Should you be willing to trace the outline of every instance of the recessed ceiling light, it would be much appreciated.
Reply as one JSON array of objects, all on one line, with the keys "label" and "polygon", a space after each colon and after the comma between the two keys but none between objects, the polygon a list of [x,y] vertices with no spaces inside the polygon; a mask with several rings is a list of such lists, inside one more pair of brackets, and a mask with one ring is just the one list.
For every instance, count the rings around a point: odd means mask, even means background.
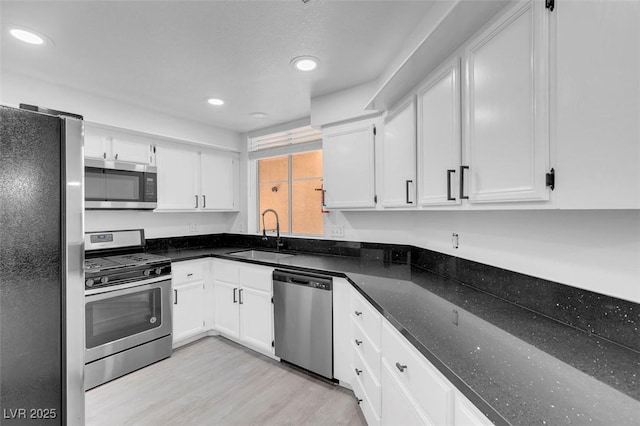
[{"label": "recessed ceiling light", "polygon": [[252,117],[258,119],[263,119],[267,117],[269,115],[263,112],[254,112],[249,115]]},{"label": "recessed ceiling light", "polygon": [[224,101],[220,99],[216,98],[205,98],[206,102],[210,104],[210,105],[219,106],[223,105],[224,103]]},{"label": "recessed ceiling light", "polygon": [[44,37],[40,36],[34,32],[23,29],[17,28],[12,28],[9,33],[16,38],[24,42],[31,44],[40,45],[44,43]]},{"label": "recessed ceiling light", "polygon": [[311,71],[317,68],[319,61],[317,58],[310,56],[299,56],[291,60],[291,64],[293,64],[298,70],[305,71]]}]

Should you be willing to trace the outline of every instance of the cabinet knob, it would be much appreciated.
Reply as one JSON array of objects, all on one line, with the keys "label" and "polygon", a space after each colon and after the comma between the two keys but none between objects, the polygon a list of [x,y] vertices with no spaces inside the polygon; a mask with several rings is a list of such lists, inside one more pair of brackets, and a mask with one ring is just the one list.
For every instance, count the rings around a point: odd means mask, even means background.
[{"label": "cabinet knob", "polygon": [[404,372],[405,369],[407,369],[407,365],[401,365],[400,363],[396,362],[396,366],[400,372]]},{"label": "cabinet knob", "polygon": [[362,314],[362,312],[360,311],[356,311],[354,312],[356,316],[361,316]]},{"label": "cabinet knob", "polygon": [[361,340],[355,339],[355,344],[359,346],[360,345],[363,343]]},{"label": "cabinet knob", "polygon": [[359,406],[360,404],[363,400],[359,398],[357,398],[357,402]]},{"label": "cabinet knob", "polygon": [[357,368],[355,368],[355,371],[356,375],[360,375],[362,372],[363,371]]}]

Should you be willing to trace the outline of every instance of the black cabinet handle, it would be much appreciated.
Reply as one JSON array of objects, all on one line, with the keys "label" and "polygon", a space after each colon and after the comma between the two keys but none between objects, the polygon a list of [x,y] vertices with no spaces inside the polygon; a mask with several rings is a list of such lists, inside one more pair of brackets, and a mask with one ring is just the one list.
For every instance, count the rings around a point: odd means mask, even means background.
[{"label": "black cabinet handle", "polygon": [[396,362],[396,366],[400,372],[404,372],[405,369],[407,369],[407,365],[401,365],[400,363]]},{"label": "black cabinet handle", "polygon": [[355,371],[356,375],[360,375],[362,372],[363,371],[357,368],[355,368]]},{"label": "black cabinet handle", "polygon": [[409,197],[410,197],[409,185],[414,182],[411,180],[406,180],[406,203],[409,204],[413,204],[413,201],[410,201]]},{"label": "black cabinet handle", "polygon": [[354,311],[355,315],[358,316],[362,315],[362,312],[360,311]]},{"label": "black cabinet handle", "polygon": [[355,344],[358,346],[362,344],[363,342],[361,340],[355,339]]},{"label": "black cabinet handle", "polygon": [[464,171],[469,169],[469,166],[460,166],[460,176],[459,191],[459,195],[460,199],[469,199],[469,197],[464,195],[464,178],[465,174]]},{"label": "black cabinet handle", "polygon": [[357,398],[357,402],[359,406],[362,401],[363,403],[363,399]]},{"label": "black cabinet handle", "polygon": [[195,195],[195,208],[198,208],[198,195]]},{"label": "black cabinet handle", "polygon": [[206,195],[202,195],[203,201],[203,208],[206,208]]},{"label": "black cabinet handle", "polygon": [[243,289],[239,289],[239,304],[243,304],[243,300],[242,295]]},{"label": "black cabinet handle", "polygon": [[174,289],[174,305],[177,305],[178,303],[178,296],[177,289]]},{"label": "black cabinet handle", "polygon": [[451,169],[449,170],[447,170],[447,200],[450,201],[454,201],[457,199],[456,198],[451,196],[451,177],[454,172],[455,174],[455,170]]},{"label": "black cabinet handle", "polygon": [[118,153],[116,153],[115,156],[115,160],[118,160]]},{"label": "black cabinet handle", "polygon": [[233,290],[233,303],[237,303],[237,300],[236,291],[239,289],[235,288]]}]

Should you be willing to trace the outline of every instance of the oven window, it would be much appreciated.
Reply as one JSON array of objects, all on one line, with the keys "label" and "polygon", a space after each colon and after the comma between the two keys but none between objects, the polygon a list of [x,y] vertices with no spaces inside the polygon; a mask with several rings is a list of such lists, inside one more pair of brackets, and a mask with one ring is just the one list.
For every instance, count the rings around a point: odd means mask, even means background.
[{"label": "oven window", "polygon": [[92,348],[162,326],[161,297],[161,288],[156,288],[139,292],[104,299],[86,303],[86,349]]}]

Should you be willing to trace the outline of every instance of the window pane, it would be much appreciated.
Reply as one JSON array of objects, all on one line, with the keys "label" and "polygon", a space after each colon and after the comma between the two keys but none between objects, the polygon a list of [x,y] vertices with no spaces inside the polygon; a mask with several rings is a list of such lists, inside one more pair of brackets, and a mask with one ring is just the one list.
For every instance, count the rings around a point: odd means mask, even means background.
[{"label": "window pane", "polygon": [[315,177],[322,177],[322,151],[314,151],[310,152],[292,155],[292,179]]},{"label": "window pane", "polygon": [[259,172],[259,182],[261,183],[265,182],[286,181],[288,180],[288,158],[286,155],[285,157],[281,157],[259,160],[258,164]]},{"label": "window pane", "polygon": [[[259,195],[259,229],[262,233],[262,213],[266,209],[272,209],[276,211],[279,217],[280,229],[281,233],[289,233],[288,202],[289,185],[285,182],[279,183],[261,183]],[[265,217],[265,224],[268,231],[275,231],[276,227],[275,215],[272,213],[268,213]]]},{"label": "window pane", "polygon": [[319,235],[323,235],[323,216],[321,210],[321,204],[322,192],[316,190],[322,188],[322,179],[316,179],[298,180],[292,182],[292,233],[296,234]]}]

